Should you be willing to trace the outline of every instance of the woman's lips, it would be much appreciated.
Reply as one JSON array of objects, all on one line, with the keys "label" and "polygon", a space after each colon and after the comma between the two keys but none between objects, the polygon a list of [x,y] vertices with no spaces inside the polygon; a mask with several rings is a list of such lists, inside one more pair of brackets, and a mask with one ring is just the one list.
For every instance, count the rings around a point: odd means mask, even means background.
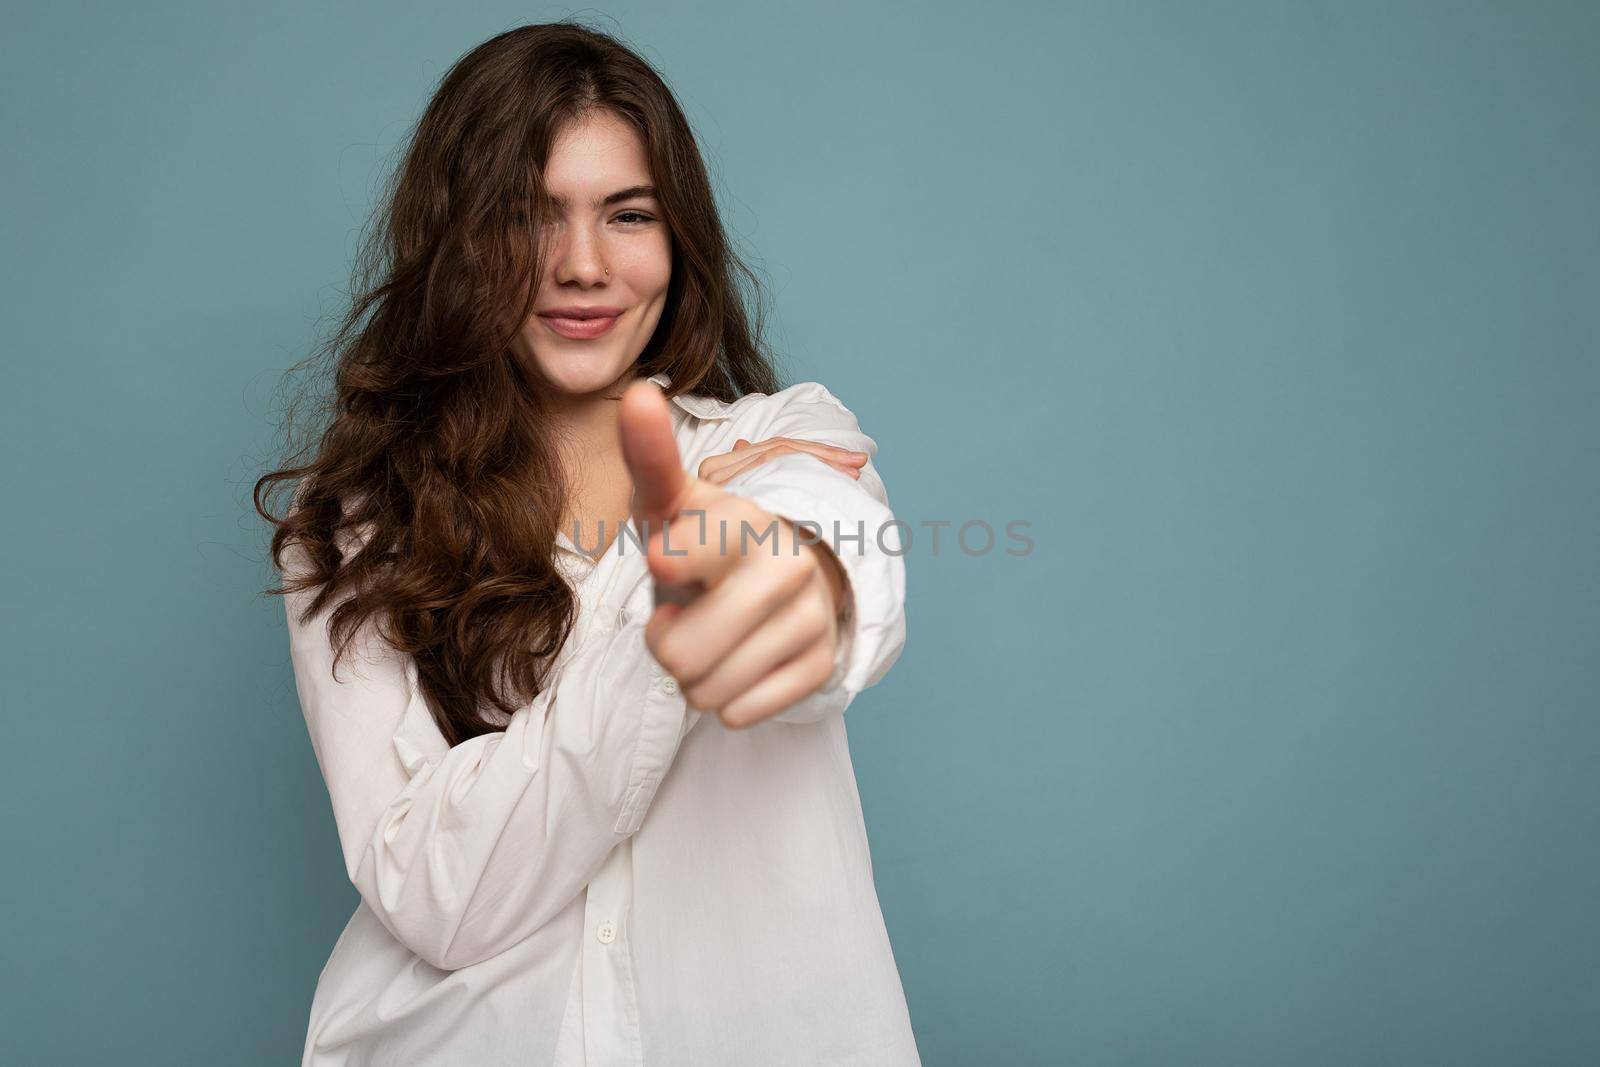
[{"label": "woman's lips", "polygon": [[587,340],[597,338],[608,332],[616,322],[620,316],[613,316],[579,319],[554,317],[541,315],[540,318],[555,332],[569,339]]}]

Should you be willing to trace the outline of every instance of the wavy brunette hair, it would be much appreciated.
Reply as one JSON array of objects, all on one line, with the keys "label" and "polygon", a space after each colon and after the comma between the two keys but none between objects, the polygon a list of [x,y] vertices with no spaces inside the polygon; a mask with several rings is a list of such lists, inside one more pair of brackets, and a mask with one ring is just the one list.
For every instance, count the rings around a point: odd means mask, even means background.
[{"label": "wavy brunette hair", "polygon": [[[414,658],[420,686],[449,745],[501,728],[484,717],[491,707],[506,717],[540,691],[577,618],[576,593],[554,564],[555,539],[567,492],[540,389],[510,347],[536,298],[544,262],[528,224],[554,210],[541,181],[555,135],[566,123],[603,110],[630,124],[643,143],[671,240],[671,279],[662,317],[635,367],[640,377],[667,372],[670,396],[692,391],[726,400],[781,388],[761,333],[760,289],[756,277],[731,250],[694,135],[670,88],[649,64],[610,35],[568,21],[519,27],[478,45],[447,71],[409,138],[355,260],[352,303],[334,333],[312,356],[332,394],[322,396],[311,438],[291,452],[253,485],[254,508],[274,527],[270,555],[286,581],[265,592],[280,595],[320,587],[301,617],[305,622],[339,600],[327,622],[337,664],[369,621],[388,644]],[[269,500],[292,484],[287,515],[275,516]],[[303,550],[304,566],[283,567],[290,546]]]}]

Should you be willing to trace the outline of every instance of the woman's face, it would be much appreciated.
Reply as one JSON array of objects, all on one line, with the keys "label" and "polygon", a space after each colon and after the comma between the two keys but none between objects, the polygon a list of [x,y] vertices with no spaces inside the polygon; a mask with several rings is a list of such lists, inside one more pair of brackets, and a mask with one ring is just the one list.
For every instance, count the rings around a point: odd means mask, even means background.
[{"label": "woman's face", "polygon": [[[555,206],[540,235],[545,256],[532,316],[523,326],[512,348],[559,403],[597,394],[631,374],[633,365],[652,335],[664,309],[671,272],[671,238],[650,187],[653,181],[642,144],[632,128],[610,113],[598,113],[566,126],[555,139],[543,178]],[[597,318],[576,321],[550,313],[564,310]]]}]

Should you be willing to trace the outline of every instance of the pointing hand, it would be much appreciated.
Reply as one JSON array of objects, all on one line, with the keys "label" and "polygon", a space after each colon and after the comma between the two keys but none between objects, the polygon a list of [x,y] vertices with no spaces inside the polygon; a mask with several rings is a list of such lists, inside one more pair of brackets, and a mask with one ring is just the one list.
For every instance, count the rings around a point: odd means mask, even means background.
[{"label": "pointing hand", "polygon": [[678,681],[689,707],[718,714],[726,727],[740,728],[777,714],[820,687],[831,674],[840,636],[838,616],[846,577],[833,554],[783,517],[684,471],[665,397],[653,381],[637,380],[623,394],[619,419],[623,455],[633,480],[633,516],[657,590],[655,611],[645,630],[646,645],[657,661]]}]

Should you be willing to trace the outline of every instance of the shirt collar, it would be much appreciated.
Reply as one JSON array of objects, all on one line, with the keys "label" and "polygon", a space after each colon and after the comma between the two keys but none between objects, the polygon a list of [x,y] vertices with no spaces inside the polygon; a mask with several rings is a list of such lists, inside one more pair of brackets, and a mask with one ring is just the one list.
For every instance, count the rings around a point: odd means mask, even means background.
[{"label": "shirt collar", "polygon": [[[729,417],[730,404],[713,397],[692,393],[684,393],[670,398],[677,406],[701,419],[716,420]],[[662,372],[651,376],[648,380],[665,389],[670,386],[671,379],[666,373]]]}]

